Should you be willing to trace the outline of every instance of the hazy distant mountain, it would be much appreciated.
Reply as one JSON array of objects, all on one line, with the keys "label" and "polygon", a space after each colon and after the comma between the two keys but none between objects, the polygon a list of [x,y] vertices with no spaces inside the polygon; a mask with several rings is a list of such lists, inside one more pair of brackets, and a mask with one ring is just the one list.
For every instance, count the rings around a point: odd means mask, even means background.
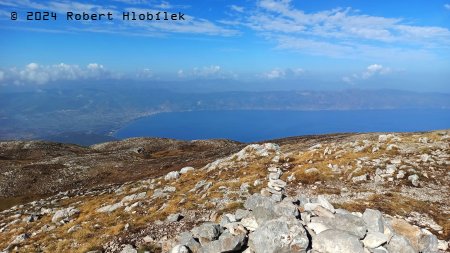
[{"label": "hazy distant mountain", "polygon": [[[160,112],[207,110],[339,110],[431,108],[450,109],[450,94],[434,93],[422,93],[393,90],[354,90],[332,91],[263,91],[259,92],[247,91],[200,93],[177,92],[161,89],[149,88],[142,85],[128,86],[113,84],[109,86],[103,85],[95,85],[91,88],[81,86],[76,88],[65,88],[49,87],[45,89],[33,90],[27,89],[3,90],[0,94],[0,139],[37,138],[69,135],[66,133],[87,133],[102,136],[106,135],[111,131],[136,118]],[[68,138],[70,139],[81,137],[76,135]],[[58,137],[57,141],[65,141]]]}]

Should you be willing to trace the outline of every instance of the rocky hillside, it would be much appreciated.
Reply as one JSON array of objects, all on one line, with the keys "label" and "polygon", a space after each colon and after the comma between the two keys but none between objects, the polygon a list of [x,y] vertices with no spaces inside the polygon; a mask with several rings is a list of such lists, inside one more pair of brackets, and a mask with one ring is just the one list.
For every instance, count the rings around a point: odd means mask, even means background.
[{"label": "rocky hillside", "polygon": [[[447,252],[450,238],[450,141],[449,130],[425,133],[355,134],[298,137],[248,145],[224,141],[210,141],[184,142],[156,139],[137,139],[102,144],[86,148],[76,146],[29,142],[0,142],[0,191],[5,208],[0,214],[0,249],[9,252],[276,252]],[[28,197],[33,195],[36,200],[29,202]],[[10,207],[14,201],[21,204]],[[32,180],[25,179],[29,174]]]},{"label": "rocky hillside", "polygon": [[112,142],[85,147],[56,143],[36,141],[28,142],[24,141],[0,142],[0,210],[23,202],[43,198],[64,191],[81,188],[85,189],[108,184],[124,183],[130,181],[161,176],[171,171],[180,169],[185,166],[201,167],[214,160],[238,151],[244,146],[238,143],[224,140],[198,141],[189,142],[167,139],[134,138],[122,141]]}]

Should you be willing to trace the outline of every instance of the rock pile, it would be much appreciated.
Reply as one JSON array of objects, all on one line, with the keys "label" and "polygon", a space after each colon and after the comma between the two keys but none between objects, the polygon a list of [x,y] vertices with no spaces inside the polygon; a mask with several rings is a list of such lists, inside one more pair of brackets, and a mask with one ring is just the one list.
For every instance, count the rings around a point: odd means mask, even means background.
[{"label": "rock pile", "polygon": [[350,212],[343,209],[336,209],[322,196],[315,198],[307,198],[303,196],[287,197],[279,201],[270,196],[264,196],[260,194],[253,194],[245,201],[244,208],[236,210],[234,214],[224,214],[220,223],[207,222],[194,228],[190,231],[179,234],[176,239],[176,245],[172,248],[171,253],[191,252],[213,253],[222,252],[269,253],[284,252],[347,253],[363,253],[368,252],[385,253],[444,252],[448,247],[447,242],[439,240],[432,234],[426,230],[412,225],[403,220],[384,215],[379,210],[366,209],[364,213]]},{"label": "rock pile", "polygon": [[280,179],[281,175],[283,174],[281,170],[282,169],[280,169],[276,167],[269,167],[268,170],[269,172],[268,181],[269,179],[267,188],[263,188],[260,193],[264,196],[270,197],[275,200],[277,201],[281,201],[283,197],[285,192],[286,182]]}]

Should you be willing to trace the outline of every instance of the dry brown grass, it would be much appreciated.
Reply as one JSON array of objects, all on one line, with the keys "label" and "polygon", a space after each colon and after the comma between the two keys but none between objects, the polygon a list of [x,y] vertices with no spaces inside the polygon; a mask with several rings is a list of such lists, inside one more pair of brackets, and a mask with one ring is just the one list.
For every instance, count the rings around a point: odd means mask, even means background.
[{"label": "dry brown grass", "polygon": [[227,213],[232,213],[236,210],[240,208],[243,208],[243,202],[231,202],[226,205],[226,207],[220,210],[218,210],[217,214],[219,215]]},{"label": "dry brown grass", "polygon": [[341,189],[330,187],[322,187],[318,188],[315,192],[319,195],[321,194],[336,195],[340,195],[341,193]]},{"label": "dry brown grass", "polygon": [[182,152],[184,151],[176,149],[174,150],[165,150],[156,152],[151,154],[150,157],[153,158],[164,158],[176,156],[179,156],[184,153]]}]

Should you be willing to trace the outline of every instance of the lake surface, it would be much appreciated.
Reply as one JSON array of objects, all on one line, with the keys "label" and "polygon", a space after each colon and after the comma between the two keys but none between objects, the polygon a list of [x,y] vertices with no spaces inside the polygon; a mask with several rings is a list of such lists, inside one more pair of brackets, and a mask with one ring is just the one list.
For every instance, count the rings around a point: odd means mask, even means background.
[{"label": "lake surface", "polygon": [[115,137],[119,138],[142,137],[161,137],[188,140],[200,139],[223,138],[244,142],[251,142],[293,136],[316,134],[352,132],[398,132],[425,131],[450,128],[450,110],[429,109],[419,110],[364,110],[342,111],[213,111],[182,112],[163,113],[138,119],[116,132]]}]

